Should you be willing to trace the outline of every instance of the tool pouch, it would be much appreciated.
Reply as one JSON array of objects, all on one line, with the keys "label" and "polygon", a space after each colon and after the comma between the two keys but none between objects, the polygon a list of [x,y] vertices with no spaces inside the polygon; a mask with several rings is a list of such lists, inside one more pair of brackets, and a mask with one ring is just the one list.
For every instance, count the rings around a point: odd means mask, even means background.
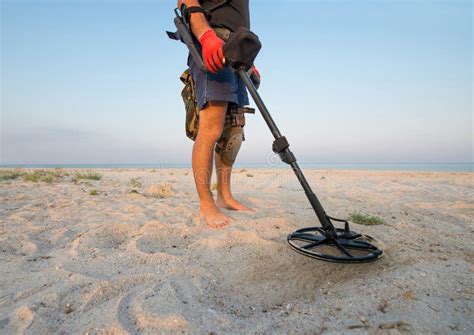
[{"label": "tool pouch", "polygon": [[198,131],[199,123],[198,107],[197,101],[197,97],[195,93],[195,86],[189,69],[186,69],[183,73],[180,78],[184,85],[181,94],[184,102],[186,114],[185,126],[186,136],[192,140],[195,140]]},{"label": "tool pouch", "polygon": [[224,129],[238,126],[243,127],[245,126],[245,113],[255,114],[255,109],[252,108],[239,106],[231,105],[228,109],[227,113],[226,113]]},{"label": "tool pouch", "polygon": [[[180,79],[184,85],[181,93],[185,108],[186,115],[185,122],[185,131],[187,137],[194,141],[196,139],[199,127],[199,115],[197,97],[195,90],[195,85],[190,72],[189,68],[182,73]],[[235,127],[245,127],[245,113],[255,114],[255,109],[247,107],[237,106],[229,104],[225,119],[225,124],[224,129]]]}]

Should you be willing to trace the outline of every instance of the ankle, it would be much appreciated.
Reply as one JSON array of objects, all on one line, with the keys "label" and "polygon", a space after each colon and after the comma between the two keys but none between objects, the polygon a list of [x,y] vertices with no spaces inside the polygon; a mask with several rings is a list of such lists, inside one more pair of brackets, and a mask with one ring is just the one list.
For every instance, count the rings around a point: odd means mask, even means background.
[{"label": "ankle", "polygon": [[229,192],[218,192],[217,197],[219,199],[232,199],[233,197],[233,195]]},{"label": "ankle", "polygon": [[207,200],[203,201],[200,201],[200,208],[203,209],[208,209],[217,207],[214,201],[214,200]]}]

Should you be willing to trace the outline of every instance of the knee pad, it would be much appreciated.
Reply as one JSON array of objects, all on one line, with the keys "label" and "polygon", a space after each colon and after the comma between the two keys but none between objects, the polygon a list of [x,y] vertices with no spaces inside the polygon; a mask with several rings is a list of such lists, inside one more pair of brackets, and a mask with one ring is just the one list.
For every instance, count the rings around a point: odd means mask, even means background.
[{"label": "knee pad", "polygon": [[223,133],[215,148],[216,153],[220,155],[222,162],[227,165],[232,165],[235,161],[242,143],[245,139],[243,127],[245,126],[245,113],[255,113],[255,110],[251,108],[231,105],[227,111]]},{"label": "knee pad", "polygon": [[240,150],[241,145],[244,140],[244,132],[242,126],[235,126],[224,129],[221,139],[218,142],[215,149],[216,153],[221,157],[222,162],[226,165],[231,165],[235,162],[237,155]]}]

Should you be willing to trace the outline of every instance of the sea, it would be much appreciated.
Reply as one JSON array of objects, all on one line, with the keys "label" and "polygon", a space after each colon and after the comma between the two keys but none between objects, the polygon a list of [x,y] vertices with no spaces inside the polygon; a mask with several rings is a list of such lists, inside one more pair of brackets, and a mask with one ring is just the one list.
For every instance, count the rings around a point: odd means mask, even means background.
[{"label": "sea", "polygon": [[[403,163],[385,164],[376,163],[354,164],[309,163],[298,163],[302,169],[324,169],[347,170],[361,170],[384,171],[414,171],[437,172],[464,172],[470,173],[474,172],[474,163],[431,163],[427,164],[413,163]],[[60,168],[83,169],[149,169],[172,168],[181,168],[186,169],[191,168],[191,164],[161,163],[153,164],[6,164],[0,165],[0,168]],[[234,166],[234,168],[259,169],[276,169],[289,168],[287,164],[282,163],[274,164],[262,164],[240,163]]]}]

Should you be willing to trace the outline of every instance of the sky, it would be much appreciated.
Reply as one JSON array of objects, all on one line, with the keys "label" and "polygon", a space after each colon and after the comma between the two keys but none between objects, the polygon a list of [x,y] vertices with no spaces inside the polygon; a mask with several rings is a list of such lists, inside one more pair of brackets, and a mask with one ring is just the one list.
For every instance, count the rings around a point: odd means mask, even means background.
[{"label": "sky", "polygon": [[[282,133],[286,135],[298,160],[304,163],[450,163],[473,162],[472,66],[472,1],[443,1],[334,0],[328,1],[250,0],[251,28],[259,37],[263,45],[256,64],[262,76],[260,93]],[[179,76],[186,67],[187,52],[184,45],[168,39],[164,30],[174,30],[173,15],[176,0],[1,0],[1,123],[0,164],[131,164],[190,163],[192,143],[185,135],[184,124],[185,110],[180,94],[182,87]],[[247,117],[246,138],[238,159],[238,163],[264,163],[271,159],[272,136],[259,113]]]}]

